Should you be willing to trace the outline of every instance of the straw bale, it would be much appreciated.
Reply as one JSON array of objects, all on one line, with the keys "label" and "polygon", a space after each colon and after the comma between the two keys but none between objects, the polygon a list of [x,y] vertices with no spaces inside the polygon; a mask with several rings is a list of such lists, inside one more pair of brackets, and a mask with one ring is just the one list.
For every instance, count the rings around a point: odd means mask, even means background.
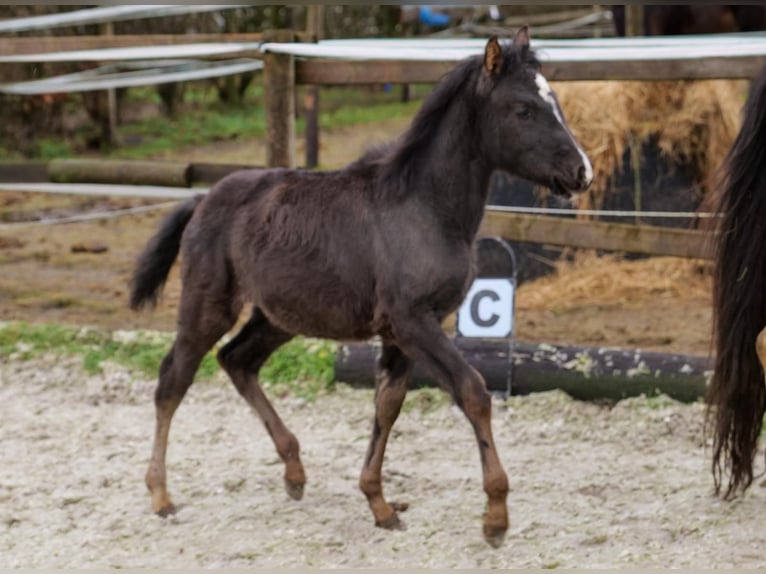
[{"label": "straw bale", "polygon": [[681,299],[691,297],[707,297],[710,292],[711,280],[709,264],[705,262],[671,257],[655,257],[638,260],[626,260],[617,255],[598,255],[592,251],[580,251],[574,259],[557,261],[555,273],[519,287],[516,304],[519,309],[570,309],[596,301],[605,305],[629,305],[634,301],[639,302],[651,298]]},{"label": "straw bale", "polygon": [[712,176],[722,161],[739,129],[741,109],[747,93],[747,80],[707,80],[703,81],[622,82],[557,82],[554,86],[570,127],[586,150],[594,166],[595,180],[592,190],[579,205],[586,208],[600,206],[609,187],[613,174],[623,169],[623,155],[629,145],[637,146],[654,137],[663,153],[673,164],[689,168],[704,190],[710,186]]}]

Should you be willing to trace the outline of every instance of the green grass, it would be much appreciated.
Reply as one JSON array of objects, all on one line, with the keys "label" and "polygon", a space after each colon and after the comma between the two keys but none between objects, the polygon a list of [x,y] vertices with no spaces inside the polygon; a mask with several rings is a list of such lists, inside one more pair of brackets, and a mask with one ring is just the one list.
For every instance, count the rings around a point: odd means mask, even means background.
[{"label": "green grass", "polygon": [[402,406],[402,412],[407,413],[414,411],[418,411],[422,414],[427,414],[438,410],[447,405],[451,404],[452,400],[448,394],[437,388],[424,387],[409,391]]},{"label": "green grass", "polygon": [[[331,129],[374,122],[380,122],[388,120],[410,117],[420,108],[421,101],[411,101],[406,103],[396,102],[377,104],[373,106],[346,106],[331,112],[320,113],[319,121],[320,129]],[[303,129],[303,120],[296,123],[296,127],[299,134]]]},{"label": "green grass", "polygon": [[[249,86],[242,104],[225,104],[220,102],[214,89],[206,84],[190,84],[184,92],[183,99],[175,118],[158,115],[119,125],[117,133],[124,144],[102,153],[108,157],[142,159],[149,159],[168,151],[233,139],[257,139],[265,137],[266,129],[263,102],[263,87],[259,79]],[[397,85],[387,92],[381,89],[334,87],[325,87],[320,90],[319,129],[328,130],[412,116],[422,103],[422,98],[432,87],[427,85],[411,85],[411,102],[400,103],[400,89]],[[37,137],[26,153],[30,158],[43,160],[75,156],[85,140],[96,133],[96,126],[86,122],[67,137],[59,136]],[[147,104],[159,104],[159,98],[154,88],[130,88],[125,96],[124,105]],[[0,159],[18,159],[18,154],[10,143],[0,147]],[[301,109],[296,121],[296,134],[303,135],[305,122]],[[78,95],[73,95],[69,105],[77,107]],[[299,91],[299,107],[303,94]]]},{"label": "green grass", "polygon": [[[159,153],[186,147],[234,139],[256,139],[265,137],[266,130],[265,115],[262,102],[262,89],[252,90],[242,105],[228,105],[200,96],[186,95],[187,107],[174,118],[154,117],[121,126],[118,131],[122,138],[141,142],[136,144],[117,148],[110,153],[112,157],[135,158],[147,158]],[[320,94],[320,106],[319,125],[322,130],[334,129],[412,116],[422,103],[418,99],[404,103],[392,100],[392,94],[343,89],[333,90],[328,94]],[[296,134],[300,136],[305,132],[305,119],[301,114],[295,121]]]},{"label": "green grass", "polygon": [[263,137],[265,130],[265,118],[261,107],[254,108],[213,104],[192,109],[185,113],[179,113],[175,118],[155,117],[120,126],[119,131],[120,137],[126,140],[137,140],[141,143],[114,148],[110,154],[111,157],[135,158],[148,158],[158,153],[185,147],[233,139],[246,139]]},{"label": "green grass", "polygon": [[[108,332],[91,329],[67,327],[58,325],[12,322],[0,324],[0,359],[28,360],[48,354],[56,356],[78,356],[82,358],[82,366],[89,374],[99,374],[105,362],[119,364],[145,376],[156,377],[161,360],[170,348],[173,338],[173,333],[141,332]],[[261,370],[261,380],[266,387],[271,387],[278,396],[293,395],[311,400],[333,388],[336,344],[324,341],[296,338],[275,352]],[[210,380],[220,369],[212,351],[205,356],[194,380]]]},{"label": "green grass", "polygon": [[35,153],[36,157],[43,160],[47,160],[57,158],[71,157],[73,154],[71,147],[65,140],[51,137],[43,137],[36,140],[35,145]]}]

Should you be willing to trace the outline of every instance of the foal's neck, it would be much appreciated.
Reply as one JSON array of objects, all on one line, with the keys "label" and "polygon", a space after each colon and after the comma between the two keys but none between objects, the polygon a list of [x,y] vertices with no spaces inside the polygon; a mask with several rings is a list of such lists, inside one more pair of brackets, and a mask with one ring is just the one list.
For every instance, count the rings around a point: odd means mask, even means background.
[{"label": "foal's neck", "polygon": [[475,124],[466,102],[459,99],[452,104],[437,133],[424,153],[423,164],[416,187],[418,198],[431,206],[448,233],[462,237],[469,243],[474,240],[483,216],[492,171],[488,164],[481,156],[480,144],[476,136]]}]

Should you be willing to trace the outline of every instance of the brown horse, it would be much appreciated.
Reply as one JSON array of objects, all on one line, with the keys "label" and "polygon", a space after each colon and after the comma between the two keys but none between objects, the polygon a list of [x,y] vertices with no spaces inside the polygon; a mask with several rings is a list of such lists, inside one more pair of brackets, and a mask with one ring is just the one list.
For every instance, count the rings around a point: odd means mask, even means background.
[{"label": "brown horse", "polygon": [[[649,36],[724,33],[757,31],[766,30],[766,8],[762,5],[712,5],[700,4],[674,5],[661,4],[643,6],[643,34]],[[626,28],[624,5],[611,5],[616,36],[625,36]]]},{"label": "brown horse", "polygon": [[162,362],[156,396],[156,436],[146,480],[155,513],[165,515],[174,511],[166,486],[165,454],[171,417],[191,384],[202,357],[234,325],[245,303],[255,308],[244,328],[218,352],[218,360],[242,396],[259,413],[284,463],[287,493],[299,500],[306,480],[296,437],[287,429],[258,384],[258,371],[272,352],[295,335],[360,341],[378,335],[384,345],[379,359],[372,435],[359,483],[379,527],[400,527],[397,512],[406,506],[387,502],[382,494],[381,469],[387,440],[404,399],[413,362],[417,360],[465,413],[477,438],[488,504],[483,531],[490,544],[500,543],[508,526],[507,506],[508,480],[495,447],[491,427],[491,401],[481,375],[467,364],[441,327],[441,321],[459,306],[474,277],[474,241],[482,219],[491,172],[500,169],[550,187],[561,196],[586,189],[592,180],[591,164],[566,125],[560,108],[529,45],[528,31],[523,27],[510,45],[502,46],[495,37],[488,41],[484,54],[468,58],[447,74],[424,102],[409,128],[395,144],[369,152],[342,170],[324,172],[284,169],[239,171],[223,179],[205,196],[188,200],[167,218],[140,256],[132,283],[131,305],[134,309],[155,300],[180,249],[182,286],[177,335],[172,348]]},{"label": "brown horse", "polygon": [[742,127],[729,152],[723,167],[724,178],[719,191],[718,210],[722,214],[717,230],[713,297],[715,356],[714,373],[709,390],[709,413],[715,419],[715,434],[713,468],[716,491],[720,493],[726,472],[731,471],[724,495],[728,498],[748,488],[753,480],[753,466],[766,408],[766,387],[763,380],[766,361],[766,258],[763,251],[766,244],[766,67],[753,83],[744,111]]}]

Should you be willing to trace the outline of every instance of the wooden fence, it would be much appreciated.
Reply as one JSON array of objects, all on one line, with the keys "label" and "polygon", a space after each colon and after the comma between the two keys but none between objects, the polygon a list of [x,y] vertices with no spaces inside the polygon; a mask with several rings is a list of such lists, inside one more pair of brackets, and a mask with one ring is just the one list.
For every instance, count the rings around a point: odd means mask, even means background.
[{"label": "wooden fence", "polygon": [[[480,230],[481,236],[497,236],[516,241],[590,249],[703,259],[712,259],[711,235],[703,231],[577,219],[507,212],[490,208],[486,211]],[[204,192],[206,188],[192,186],[210,185],[231,172],[252,167],[247,165],[186,162],[86,159],[60,159],[47,162],[35,162],[0,164],[0,189],[9,188],[4,182],[80,184],[104,184],[98,193],[108,193],[109,184],[144,186],[160,186],[153,192],[156,199],[178,198],[178,188],[189,188],[189,194]],[[50,188],[40,185],[40,192]]]},{"label": "wooden fence", "polygon": [[[375,59],[301,58],[285,53],[270,53],[266,47],[264,72],[265,92],[272,95],[266,105],[266,119],[269,136],[269,166],[294,167],[295,163],[294,144],[295,114],[285,114],[285,102],[294,101],[298,85],[345,85],[435,83],[459,61],[455,59],[433,60]],[[661,59],[647,58],[604,59],[596,62],[577,58],[542,62],[542,71],[550,81],[583,81],[604,80],[639,81],[725,79],[752,79],[762,69],[766,60],[762,52],[748,53],[744,47],[742,52],[692,58],[682,55]],[[278,35],[264,34],[264,42],[288,42],[296,40],[296,35],[280,31]],[[316,144],[307,141],[307,146]]]}]

